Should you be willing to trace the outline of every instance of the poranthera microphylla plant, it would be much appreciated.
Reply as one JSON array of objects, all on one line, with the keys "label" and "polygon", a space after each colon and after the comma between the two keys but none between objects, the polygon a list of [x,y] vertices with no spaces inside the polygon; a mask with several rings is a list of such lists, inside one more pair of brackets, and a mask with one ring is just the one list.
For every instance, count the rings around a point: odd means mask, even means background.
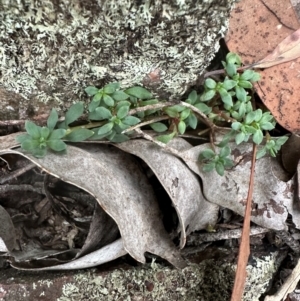
[{"label": "poranthera microphylla plant", "polygon": [[184,134],[187,129],[196,129],[200,120],[212,128],[221,121],[227,122],[231,129],[223,138],[222,143],[216,144],[211,140],[211,148],[205,150],[199,155],[199,159],[203,164],[203,170],[208,171],[216,170],[219,175],[223,175],[225,169],[234,166],[230,156],[232,152],[227,142],[234,140],[237,145],[251,140],[259,146],[265,140],[264,144],[257,153],[257,159],[267,154],[274,157],[289,137],[272,138],[267,132],[274,129],[276,122],[270,112],[264,112],[260,109],[253,110],[251,92],[253,88],[252,83],[260,80],[260,75],[252,70],[238,71],[242,61],[237,54],[228,53],[223,63],[225,74],[222,80],[217,81],[211,78],[205,80],[203,93],[199,94],[195,91],[191,91],[186,99],[175,104],[157,99],[145,88],[137,86],[123,90],[117,82],[108,84],[99,89],[93,86],[86,87],[85,91],[92,99],[87,108],[87,124],[72,127],[71,124],[84,114],[84,104],[79,102],[71,106],[65,115],[64,121],[59,121],[57,111],[53,108],[45,126],[41,127],[30,121],[26,121],[25,126],[27,133],[17,137],[17,141],[21,144],[21,148],[37,157],[42,157],[46,155],[48,149],[58,152],[66,151],[67,146],[64,141],[75,142],[87,140],[107,140],[114,143],[118,143],[129,140],[135,129],[140,128],[150,127],[159,134],[153,139],[167,144],[173,137]]}]

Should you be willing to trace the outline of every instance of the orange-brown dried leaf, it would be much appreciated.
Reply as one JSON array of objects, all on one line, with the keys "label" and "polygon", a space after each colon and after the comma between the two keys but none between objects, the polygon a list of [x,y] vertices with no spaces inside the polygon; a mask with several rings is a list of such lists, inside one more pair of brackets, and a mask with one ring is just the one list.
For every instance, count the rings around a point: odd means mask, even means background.
[{"label": "orange-brown dried leaf", "polygon": [[[226,42],[230,51],[238,53],[245,64],[252,64],[261,60],[273,51],[279,43],[298,29],[300,25],[294,10],[289,0],[244,0],[239,2],[231,13],[231,17],[229,31],[226,38]],[[292,61],[283,63],[260,71],[261,79],[255,86],[257,92],[264,103],[274,116],[278,123],[288,130],[295,133],[300,133],[300,104],[299,100],[300,82],[300,57]]]},{"label": "orange-brown dried leaf", "polygon": [[300,56],[300,27],[298,30],[294,32],[286,38],[280,43],[278,45],[271,54],[270,54],[263,59],[258,62],[253,64],[252,67],[259,68],[266,68],[270,67],[286,62],[296,59]]}]

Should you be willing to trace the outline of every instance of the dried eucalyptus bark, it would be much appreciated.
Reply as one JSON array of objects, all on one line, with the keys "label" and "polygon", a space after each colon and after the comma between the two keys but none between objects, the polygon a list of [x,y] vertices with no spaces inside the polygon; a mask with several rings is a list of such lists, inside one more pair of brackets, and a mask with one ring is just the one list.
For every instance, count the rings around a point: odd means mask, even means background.
[{"label": "dried eucalyptus bark", "polygon": [[[89,0],[85,1],[73,0],[47,0],[43,1],[31,0],[0,0],[0,95],[4,94],[0,106],[0,120],[11,119],[23,119],[44,113],[39,110],[42,103],[62,110],[76,100],[85,100],[84,87],[88,85],[100,86],[111,81],[119,81],[124,88],[137,84],[149,87],[160,97],[175,97],[183,94],[195,81],[213,57],[219,46],[218,41],[226,33],[230,11],[236,0],[157,0],[153,1],[147,0],[138,1],[128,0]],[[14,101],[15,97],[11,92],[21,95],[21,101]]]}]

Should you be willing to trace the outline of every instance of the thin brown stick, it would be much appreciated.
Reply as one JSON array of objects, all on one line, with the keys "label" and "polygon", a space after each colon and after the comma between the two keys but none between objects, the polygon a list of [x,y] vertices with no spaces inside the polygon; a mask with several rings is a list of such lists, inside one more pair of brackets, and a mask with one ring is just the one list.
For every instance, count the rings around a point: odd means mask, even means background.
[{"label": "thin brown stick", "polygon": [[208,125],[212,130],[216,127],[215,125],[204,113],[194,106],[188,103],[184,102],[180,102],[180,105],[184,106],[190,109],[198,115],[200,116],[200,117],[206,125]]},{"label": "thin brown stick", "polygon": [[159,102],[161,103],[139,107],[132,109],[128,112],[128,115],[133,115],[137,113],[142,112],[149,110],[158,109],[162,109],[166,107],[172,106],[177,104],[179,103],[171,102]]},{"label": "thin brown stick", "polygon": [[32,163],[30,163],[25,166],[6,175],[3,175],[1,179],[0,180],[0,185],[2,185],[6,183],[11,181],[11,180],[15,179],[26,172],[36,167],[36,165]]},{"label": "thin brown stick", "polygon": [[148,134],[144,132],[139,128],[138,128],[134,130],[142,135],[145,139],[150,141],[158,145],[170,153],[176,156],[176,157],[183,158],[182,153],[171,147],[166,144],[154,139],[153,137]]},{"label": "thin brown stick", "polygon": [[[187,238],[186,245],[189,246],[196,246],[205,242],[212,242],[221,240],[236,239],[241,237],[242,235],[242,230],[244,229],[240,228],[242,229],[237,229],[227,230],[219,232],[213,233],[198,233],[190,234]],[[266,228],[255,226],[250,228],[250,236],[253,236],[270,232],[270,230]]]},{"label": "thin brown stick", "polygon": [[150,120],[146,121],[143,122],[129,128],[123,131],[122,130],[122,134],[124,134],[128,132],[132,131],[143,126],[154,123],[159,121],[166,120],[170,118],[169,116],[160,116],[156,117]]},{"label": "thin brown stick", "polygon": [[[226,70],[224,69],[217,69],[219,70],[214,70],[206,73],[204,74],[204,78],[210,77],[210,76],[218,74],[225,74],[226,72]],[[246,69],[251,69],[256,67],[254,66],[258,64],[257,63],[253,63],[253,64],[248,65],[237,68],[237,71],[242,71]]]},{"label": "thin brown stick", "polygon": [[251,169],[249,185],[247,200],[245,211],[244,219],[243,228],[240,246],[239,251],[237,266],[235,277],[234,285],[231,298],[231,301],[238,301],[242,300],[243,293],[247,275],[246,270],[247,265],[250,252],[250,240],[249,236],[250,230],[250,224],[251,210],[252,200],[254,181],[254,177],[256,154],[257,146],[253,143],[252,159],[251,164]]}]

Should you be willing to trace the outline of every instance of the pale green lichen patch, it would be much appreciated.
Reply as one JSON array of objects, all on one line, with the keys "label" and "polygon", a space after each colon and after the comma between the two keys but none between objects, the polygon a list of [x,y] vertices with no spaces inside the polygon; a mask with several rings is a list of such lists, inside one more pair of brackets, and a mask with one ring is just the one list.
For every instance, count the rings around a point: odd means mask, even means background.
[{"label": "pale green lichen patch", "polygon": [[61,1],[47,0],[43,1],[31,0],[20,1],[16,0],[2,0],[0,4],[0,87],[16,92],[28,99],[34,98],[46,102],[57,99],[61,102],[77,100],[83,96],[83,88],[89,84],[100,85],[112,81],[120,81],[124,87],[146,83],[153,70],[159,70],[159,80],[155,82],[158,90],[163,91],[168,95],[178,95],[183,93],[189,85],[193,84],[198,76],[209,63],[218,47],[218,41],[226,32],[230,10],[235,0],[175,0],[137,1],[129,0],[119,1],[113,0]]},{"label": "pale green lichen patch", "polygon": [[118,300],[145,300],[149,301],[170,300],[195,301],[196,300],[229,300],[234,274],[233,270],[226,264],[222,266],[213,261],[208,261],[204,264],[197,265],[195,264],[191,265],[181,271],[175,269],[154,264],[128,270],[124,270],[118,269],[105,276],[96,276],[95,273],[87,272],[83,272],[76,275],[76,285],[72,284],[66,284],[63,286],[62,295],[57,301],[83,300],[87,298],[90,300],[103,300],[107,301]]},{"label": "pale green lichen patch", "polygon": [[244,300],[249,300],[258,301],[260,296],[265,293],[269,286],[275,274],[278,269],[282,259],[280,255],[279,256],[278,252],[268,253],[270,254],[261,258],[253,258],[249,265],[247,267],[247,273],[248,277],[247,280],[247,284],[244,291]]},{"label": "pale green lichen patch", "polygon": [[[230,300],[236,266],[225,261],[205,260],[198,264],[191,264],[184,269],[180,270],[154,263],[125,270],[123,269],[116,269],[105,274],[100,275],[94,270],[78,272],[75,278],[75,283],[68,283],[63,286],[62,295],[57,301],[75,301],[84,299],[105,301],[120,300],[124,300],[133,301],[137,300],[158,301],[172,300],[189,301],[205,300],[223,301]],[[257,257],[251,259],[247,267],[247,277],[243,301],[258,301],[262,294],[265,293],[279,266],[283,257],[276,251],[265,256]]]}]

